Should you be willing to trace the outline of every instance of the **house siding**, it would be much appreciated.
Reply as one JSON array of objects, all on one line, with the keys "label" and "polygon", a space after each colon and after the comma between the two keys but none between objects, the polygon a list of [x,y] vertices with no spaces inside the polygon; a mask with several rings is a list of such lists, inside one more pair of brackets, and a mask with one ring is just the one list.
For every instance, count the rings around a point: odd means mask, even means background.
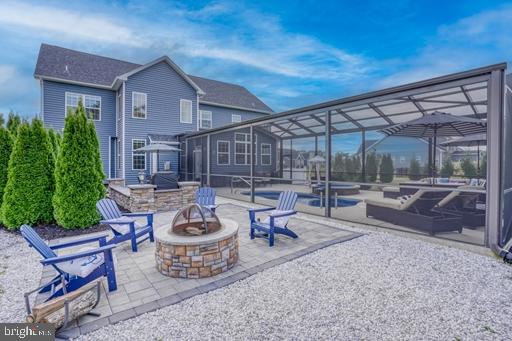
[{"label": "house siding", "polygon": [[212,128],[221,127],[227,125],[232,124],[232,114],[241,115],[242,121],[249,120],[269,115],[267,114],[259,113],[248,111],[244,111],[239,109],[235,109],[218,106],[208,105],[199,103],[199,110],[212,111]]},{"label": "house siding", "polygon": [[109,159],[110,137],[116,137],[116,124],[115,120],[116,108],[116,95],[115,91],[94,88],[44,80],[42,83],[43,92],[42,93],[42,114],[45,126],[50,127],[61,133],[63,132],[65,117],[65,92],[72,92],[87,95],[92,95],[101,97],[101,121],[94,121],[100,145],[100,154],[102,159],[105,175],[109,177]]},{"label": "house siding", "polygon": [[[181,133],[197,131],[197,94],[194,88],[188,83],[165,62],[160,62],[129,77],[125,84],[125,111],[124,115],[125,123],[125,179],[128,184],[137,182],[138,170],[132,170],[132,139],[144,139],[149,144],[148,134],[155,134],[176,135]],[[147,94],[147,112],[146,119],[132,118],[132,92],[139,92]],[[192,100],[192,123],[188,124],[180,122],[180,99]],[[160,168],[166,160],[171,160],[171,169],[176,172],[178,167],[178,155],[160,153]],[[150,171],[151,163],[151,157],[146,156],[146,171]]]}]

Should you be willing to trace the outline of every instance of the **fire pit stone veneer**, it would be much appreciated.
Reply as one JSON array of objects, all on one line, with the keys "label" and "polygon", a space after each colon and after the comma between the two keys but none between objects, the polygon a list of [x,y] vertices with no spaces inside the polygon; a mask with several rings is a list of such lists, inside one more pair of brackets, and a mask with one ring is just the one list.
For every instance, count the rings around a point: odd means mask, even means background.
[{"label": "fire pit stone veneer", "polygon": [[238,235],[238,225],[235,221],[228,219],[221,219],[221,229],[212,233],[194,236],[192,235],[181,235],[163,227],[155,232],[155,240],[156,248],[155,252],[156,266],[159,272],[167,276],[181,278],[189,278],[194,279],[214,276],[230,269],[235,265],[238,260],[238,250],[239,246]]}]

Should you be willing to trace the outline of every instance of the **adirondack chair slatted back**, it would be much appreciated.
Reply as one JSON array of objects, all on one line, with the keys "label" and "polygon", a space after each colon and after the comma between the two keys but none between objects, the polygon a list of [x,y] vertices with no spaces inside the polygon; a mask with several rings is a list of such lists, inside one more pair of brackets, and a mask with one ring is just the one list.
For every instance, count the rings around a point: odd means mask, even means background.
[{"label": "adirondack chair slatted back", "polygon": [[96,203],[96,207],[103,218],[107,220],[119,218],[123,215],[122,214],[114,200],[110,199],[101,199]]},{"label": "adirondack chair slatted back", "polygon": [[215,205],[215,199],[216,193],[214,189],[210,187],[201,187],[203,188],[199,188],[196,192],[196,202],[200,205]]},{"label": "adirondack chair slatted back", "polygon": [[22,235],[32,247],[34,247],[45,259],[52,258],[57,256],[56,254],[36,232],[31,227],[27,225],[23,225],[20,229]]},{"label": "adirondack chair slatted back", "polygon": [[276,209],[277,210],[282,211],[286,211],[293,210],[297,200],[298,194],[292,191],[283,191],[279,196],[278,203]]}]

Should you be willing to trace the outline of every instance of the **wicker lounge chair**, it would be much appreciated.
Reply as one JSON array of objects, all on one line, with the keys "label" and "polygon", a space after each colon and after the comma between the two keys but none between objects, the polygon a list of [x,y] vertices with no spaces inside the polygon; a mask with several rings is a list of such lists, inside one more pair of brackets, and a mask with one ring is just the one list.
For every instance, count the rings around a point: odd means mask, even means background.
[{"label": "wicker lounge chair", "polygon": [[[434,210],[444,213],[448,213],[460,216],[462,220],[462,224],[464,227],[473,228],[484,226],[486,214],[485,210],[480,210],[476,208],[476,204],[481,194],[481,193],[476,192],[452,191],[449,195],[444,198],[434,207]],[[463,186],[458,188],[461,190],[481,190],[484,188],[477,186]]]},{"label": "wicker lounge chair", "polygon": [[375,200],[376,199],[366,199],[366,216],[394,224],[427,232],[431,235],[440,232],[458,231],[461,234],[462,228],[461,217],[450,213],[442,213],[433,209],[438,203],[450,193],[449,191],[432,189],[420,189],[414,195],[400,200],[387,198]]}]

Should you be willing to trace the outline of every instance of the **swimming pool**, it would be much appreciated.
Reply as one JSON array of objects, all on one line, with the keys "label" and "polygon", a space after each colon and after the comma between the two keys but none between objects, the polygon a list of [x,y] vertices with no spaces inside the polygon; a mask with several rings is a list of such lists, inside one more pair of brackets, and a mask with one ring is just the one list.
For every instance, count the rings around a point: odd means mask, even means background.
[{"label": "swimming pool", "polygon": [[[320,204],[320,196],[313,194],[302,193],[298,193],[298,202],[309,206],[318,207],[325,207],[325,198]],[[254,196],[272,200],[278,200],[279,195],[283,192],[280,191],[256,191]],[[347,207],[356,205],[361,200],[353,199],[341,198],[337,198],[337,207]],[[332,207],[336,206],[335,203],[335,199],[331,197],[330,203]],[[242,195],[250,195],[250,191],[241,192]]]}]

